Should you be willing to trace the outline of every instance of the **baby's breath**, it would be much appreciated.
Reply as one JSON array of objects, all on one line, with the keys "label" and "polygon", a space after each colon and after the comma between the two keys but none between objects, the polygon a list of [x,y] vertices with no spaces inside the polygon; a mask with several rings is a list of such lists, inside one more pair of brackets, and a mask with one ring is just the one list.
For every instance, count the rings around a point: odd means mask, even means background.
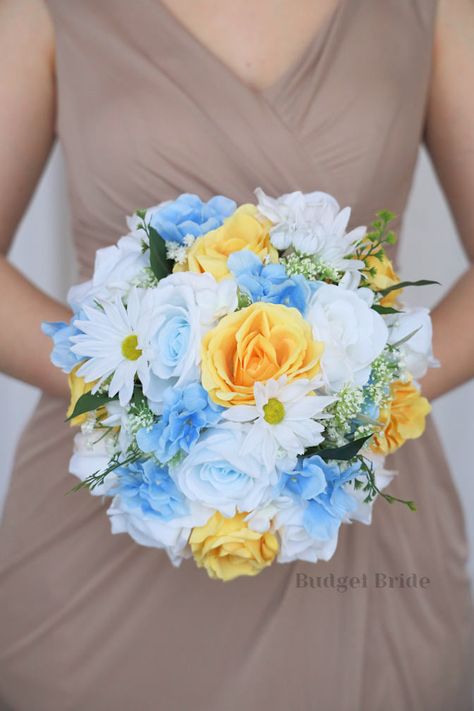
[{"label": "baby's breath", "polygon": [[186,246],[173,242],[166,242],[166,255],[168,259],[173,261],[178,264],[183,264],[186,260],[187,254],[187,250]]},{"label": "baby's breath", "polygon": [[364,397],[362,388],[348,384],[346,384],[338,394],[338,399],[326,409],[332,416],[326,428],[326,436],[328,440],[338,446],[342,446],[346,441],[346,436],[352,429],[354,419],[358,416],[364,401]]},{"label": "baby's breath", "polygon": [[132,285],[141,288],[148,289],[156,287],[159,283],[151,268],[152,267],[145,267],[131,282]]},{"label": "baby's breath", "polygon": [[400,377],[401,365],[400,354],[398,350],[394,349],[389,350],[387,349],[374,361],[369,382],[364,388],[365,398],[379,407],[383,407],[389,398],[391,383]]},{"label": "baby's breath", "polygon": [[303,255],[297,252],[293,252],[280,260],[285,266],[288,275],[292,276],[300,274],[309,280],[313,280],[328,281],[338,283],[343,275],[339,271],[330,266],[325,264],[316,257],[308,255]]},{"label": "baby's breath", "polygon": [[145,428],[150,428],[156,422],[156,417],[144,401],[139,402],[130,406],[127,416],[127,428],[130,434],[134,437],[139,430]]}]

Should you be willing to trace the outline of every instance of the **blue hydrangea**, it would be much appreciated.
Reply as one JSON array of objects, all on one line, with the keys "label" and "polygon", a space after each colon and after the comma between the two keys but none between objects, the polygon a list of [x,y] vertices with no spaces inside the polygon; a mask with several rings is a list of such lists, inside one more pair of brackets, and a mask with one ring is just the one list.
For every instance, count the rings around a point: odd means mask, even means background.
[{"label": "blue hydrangea", "polygon": [[360,411],[362,415],[371,420],[376,421],[379,419],[380,413],[380,407],[375,403],[368,397],[366,396],[363,403]]},{"label": "blue hydrangea", "polygon": [[280,264],[273,264],[263,265],[259,258],[249,250],[245,249],[230,255],[227,262],[228,267],[235,277],[241,291],[247,294],[252,302],[264,301],[296,308],[304,315],[308,301],[312,293],[312,286],[302,275],[288,276],[284,266]]},{"label": "blue hydrangea", "polygon": [[69,324],[65,322],[43,322],[41,326],[42,332],[53,340],[53,348],[50,357],[51,361],[56,367],[60,368],[66,373],[70,373],[73,368],[84,358],[77,355],[71,350],[72,343],[69,338],[82,332],[74,326],[74,321],[78,316],[74,315]]},{"label": "blue hydrangea", "polygon": [[380,408],[371,400],[366,398],[363,403],[361,411],[363,415],[371,419],[376,421],[378,419],[380,412]]},{"label": "blue hydrangea", "polygon": [[294,471],[284,477],[282,483],[282,493],[290,495],[304,504],[303,524],[310,537],[321,540],[327,540],[335,536],[343,519],[357,508],[357,501],[344,488],[344,484],[356,478],[360,472],[360,467],[358,463],[350,466],[343,471],[338,464],[326,462],[317,455],[300,460]]},{"label": "blue hydrangea", "polygon": [[320,457],[314,456],[300,459],[296,468],[289,474],[284,475],[281,482],[283,493],[288,494],[307,501],[316,497],[325,491],[327,484],[325,472],[325,463]]},{"label": "blue hydrangea", "polygon": [[151,217],[150,224],[160,235],[164,240],[182,244],[187,235],[198,237],[221,226],[226,218],[230,216],[236,209],[236,203],[232,200],[223,196],[215,196],[205,203],[197,195],[189,194],[182,194],[176,200],[166,203],[155,211]]},{"label": "blue hydrangea", "polygon": [[185,499],[171,478],[166,468],[162,467],[152,460],[145,460],[132,463],[125,467],[120,467],[115,470],[117,477],[117,482],[111,493],[120,496],[121,508],[125,511],[138,513],[146,517],[155,517],[165,522],[179,516],[185,515],[188,511]]},{"label": "blue hydrangea", "polygon": [[149,429],[140,429],[136,437],[138,445],[143,452],[153,453],[158,460],[163,463],[169,462],[173,457],[181,451],[188,453],[199,437],[202,430],[217,423],[223,409],[210,401],[207,392],[199,383],[193,383],[182,389],[168,388],[163,395],[163,411],[160,420]]}]

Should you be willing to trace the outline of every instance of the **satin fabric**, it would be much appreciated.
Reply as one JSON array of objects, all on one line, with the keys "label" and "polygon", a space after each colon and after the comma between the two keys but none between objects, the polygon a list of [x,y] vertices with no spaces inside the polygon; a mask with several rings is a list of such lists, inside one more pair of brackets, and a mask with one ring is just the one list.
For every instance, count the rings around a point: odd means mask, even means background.
[{"label": "satin fabric", "polygon": [[[189,560],[175,570],[162,552],[137,546],[125,535],[111,536],[104,501],[82,493],[64,496],[75,482],[67,472],[73,433],[64,422],[65,404],[44,395],[20,442],[0,539],[0,707],[14,711],[170,711],[305,710],[334,711],[468,711],[470,703],[472,621],[462,513],[432,422],[421,440],[407,444],[389,463],[399,471],[390,491],[418,503],[418,513],[378,501],[372,526],[344,525],[335,557],[328,563],[275,565],[253,579],[240,579],[228,584],[212,581]],[[187,191],[205,198],[220,192],[240,202],[251,200],[257,185],[273,196],[296,189],[329,191],[344,205],[353,205],[352,225],[369,224],[377,210],[388,208],[403,216],[424,124],[436,3],[431,0],[343,0],[287,72],[266,91],[251,90],[185,29],[158,0],[48,0],[57,33],[58,135],[65,153],[75,241],[82,278],[90,276],[96,248],[110,244],[125,232],[124,215]],[[414,574],[431,580],[426,588],[388,587],[376,573],[393,576]],[[358,576],[365,584],[340,593],[330,583],[339,577]],[[314,587],[297,587],[302,575],[312,576]]]}]

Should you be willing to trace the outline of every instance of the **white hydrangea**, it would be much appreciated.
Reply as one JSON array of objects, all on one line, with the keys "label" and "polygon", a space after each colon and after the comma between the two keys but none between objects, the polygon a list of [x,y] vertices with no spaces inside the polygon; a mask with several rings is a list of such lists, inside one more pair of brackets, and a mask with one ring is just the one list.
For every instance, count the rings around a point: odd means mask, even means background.
[{"label": "white hydrangea", "polygon": [[389,327],[389,344],[401,343],[399,347],[407,370],[416,379],[422,378],[430,367],[439,367],[439,362],[434,356],[432,350],[432,325],[429,310],[421,307],[411,308],[404,307],[404,313],[390,315],[387,319]]},{"label": "white hydrangea", "polygon": [[298,191],[273,198],[266,195],[262,189],[258,188],[255,192],[258,200],[258,208],[261,214],[269,219],[273,224],[270,234],[272,243],[278,250],[286,250],[291,247],[303,255],[310,255],[322,266],[340,272],[357,272],[364,267],[364,263],[352,257],[357,244],[362,240],[366,233],[366,227],[358,227],[350,232],[346,232],[351,213],[350,208],[341,209],[336,200],[325,192],[315,192],[304,194]]}]

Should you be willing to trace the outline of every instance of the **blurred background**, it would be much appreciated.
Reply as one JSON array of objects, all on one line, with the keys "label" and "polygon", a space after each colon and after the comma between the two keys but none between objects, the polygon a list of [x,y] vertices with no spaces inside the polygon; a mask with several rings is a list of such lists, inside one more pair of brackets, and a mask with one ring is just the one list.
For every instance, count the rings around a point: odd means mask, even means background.
[{"label": "blurred background", "polygon": [[[455,228],[426,153],[421,151],[403,232],[401,256],[402,275],[407,278],[424,277],[440,281],[443,286],[408,290],[413,304],[434,305],[449,288],[466,267],[467,263],[457,239]],[[11,256],[12,261],[41,288],[57,298],[64,299],[69,285],[74,281],[75,271],[73,250],[70,233],[64,171],[60,149],[56,148],[30,206],[19,228]],[[474,440],[474,381],[438,400],[434,406],[434,415],[462,501],[471,549],[469,568],[474,581],[474,517],[471,513],[474,509],[474,480],[470,445]],[[7,488],[17,439],[38,398],[38,392],[32,387],[13,380],[0,374],[0,392],[2,419],[0,430],[0,511]]]}]

